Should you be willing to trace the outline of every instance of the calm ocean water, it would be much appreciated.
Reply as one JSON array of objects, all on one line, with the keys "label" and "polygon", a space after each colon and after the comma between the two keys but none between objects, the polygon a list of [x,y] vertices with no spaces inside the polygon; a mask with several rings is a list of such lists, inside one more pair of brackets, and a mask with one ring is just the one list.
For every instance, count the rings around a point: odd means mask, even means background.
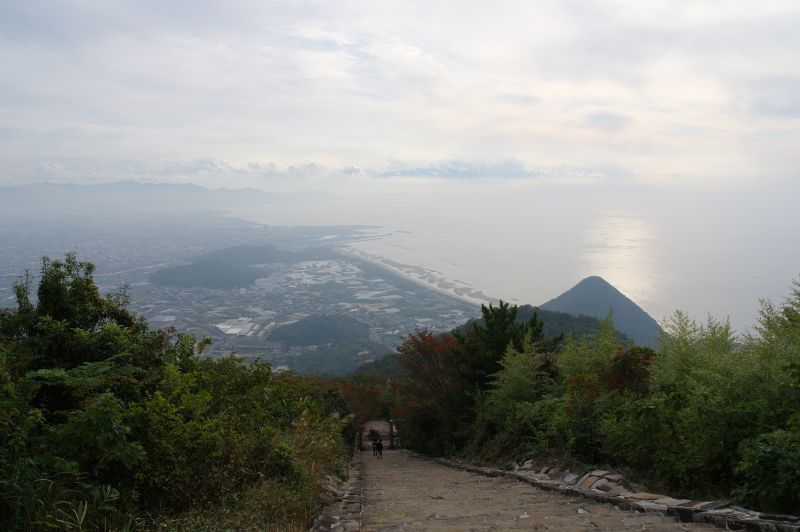
[{"label": "calm ocean water", "polygon": [[756,322],[761,297],[778,302],[790,292],[792,280],[800,278],[800,215],[797,211],[798,188],[792,185],[731,190],[549,186],[526,183],[395,182],[314,201],[292,201],[234,214],[258,222],[279,225],[361,224],[378,226],[374,233],[387,234],[381,238],[353,244],[358,249],[405,264],[430,268],[446,278],[468,284],[490,296],[519,303],[541,304],[590,275],[601,275],[660,321],[678,308],[703,321],[708,314],[718,318],[728,317],[739,332],[747,331]]}]

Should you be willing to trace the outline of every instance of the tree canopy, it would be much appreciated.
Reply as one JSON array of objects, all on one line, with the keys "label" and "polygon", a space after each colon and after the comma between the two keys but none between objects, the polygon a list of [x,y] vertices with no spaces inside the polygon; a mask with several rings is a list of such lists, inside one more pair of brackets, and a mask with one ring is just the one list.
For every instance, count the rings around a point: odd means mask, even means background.
[{"label": "tree canopy", "polygon": [[142,318],[126,311],[127,295],[123,292],[102,297],[93,280],[94,266],[68,253],[63,260],[44,259],[35,298],[30,274],[14,286],[18,307],[0,312],[0,434],[0,528],[8,530],[37,530],[45,528],[98,529],[149,527],[188,510],[202,515],[194,522],[199,528],[223,526],[207,524],[202,509],[215,507],[222,495],[257,489],[265,507],[255,528],[281,528],[306,525],[314,508],[319,479],[332,472],[342,473],[354,434],[350,413],[339,390],[330,383],[291,375],[273,375],[267,364],[246,364],[235,358],[212,359],[201,357],[206,342],[171,330],[150,330]]}]

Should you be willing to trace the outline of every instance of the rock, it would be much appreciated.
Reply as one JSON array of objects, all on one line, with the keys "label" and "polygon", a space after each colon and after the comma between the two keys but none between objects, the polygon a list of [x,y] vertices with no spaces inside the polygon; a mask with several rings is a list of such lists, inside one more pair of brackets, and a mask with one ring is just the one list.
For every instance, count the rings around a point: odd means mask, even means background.
[{"label": "rock", "polygon": [[351,532],[360,530],[360,522],[353,520],[343,521],[335,525],[331,530],[338,532]]},{"label": "rock", "polygon": [[613,486],[609,481],[603,478],[601,478],[593,483],[589,488],[602,491],[608,491]]},{"label": "rock", "polygon": [[664,512],[669,508],[665,505],[643,500],[642,500],[641,501],[633,502],[631,504],[631,508],[637,511],[644,512]]},{"label": "rock", "polygon": [[632,493],[623,487],[618,485],[611,485],[606,492],[612,495],[619,496],[628,497],[632,495]]},{"label": "rock", "polygon": [[731,505],[730,508],[739,513],[754,518],[758,518],[760,514],[759,513],[739,506],[733,505]]},{"label": "rock", "polygon": [[342,509],[345,513],[354,514],[360,513],[362,510],[362,504],[360,503],[349,503],[351,504],[344,505]]},{"label": "rock", "polygon": [[663,498],[666,496],[644,492],[636,492],[638,493],[633,493],[630,497],[637,500],[647,500],[652,501]]},{"label": "rock", "polygon": [[694,515],[700,511],[696,509],[688,507],[682,506],[676,506],[668,508],[667,513],[670,515],[677,516],[678,519],[683,522],[694,522]]},{"label": "rock", "polygon": [[518,516],[520,517],[518,518],[523,519],[527,519],[531,516],[526,512],[524,512]]},{"label": "rock", "polygon": [[578,475],[566,471],[563,476],[561,480],[565,483],[570,484],[575,484],[578,480],[579,479]]},{"label": "rock", "polygon": [[742,521],[746,530],[750,530],[760,532],[775,532],[779,530],[776,523],[767,520],[754,518]]},{"label": "rock", "polygon": [[580,514],[588,514],[591,512],[589,512],[583,508],[578,508],[577,513]]},{"label": "rock", "polygon": [[581,481],[579,485],[584,488],[590,488],[596,481],[600,480],[601,477],[597,476],[588,476]]},{"label": "rock", "polygon": [[800,517],[796,516],[779,514],[761,513],[760,516],[763,519],[778,521],[784,521],[792,523],[800,521]]},{"label": "rock", "polygon": [[728,508],[723,508],[719,509],[716,509],[708,512],[709,514],[718,515],[731,515],[735,513],[736,512],[732,509]]},{"label": "rock", "polygon": [[558,488],[561,484],[555,481],[542,480],[535,482],[535,485],[544,489],[546,489],[550,490]]},{"label": "rock", "polygon": [[712,510],[723,508],[729,504],[725,501],[691,501],[683,505],[690,508],[703,511]]},{"label": "rock", "polygon": [[601,470],[595,470],[589,473],[592,477],[593,476],[603,477],[610,474],[610,472],[609,471]]},{"label": "rock", "polygon": [[660,499],[656,499],[654,502],[658,504],[663,504],[667,506],[679,506],[692,501],[685,499],[677,499],[669,497],[665,497]]},{"label": "rock", "polygon": [[604,478],[612,482],[618,483],[623,480],[624,477],[622,475],[614,473],[615,474],[610,474],[604,475]]},{"label": "rock", "polygon": [[620,497],[602,491],[596,490],[585,490],[585,492],[583,495],[595,501],[600,502],[609,503],[619,498]]}]

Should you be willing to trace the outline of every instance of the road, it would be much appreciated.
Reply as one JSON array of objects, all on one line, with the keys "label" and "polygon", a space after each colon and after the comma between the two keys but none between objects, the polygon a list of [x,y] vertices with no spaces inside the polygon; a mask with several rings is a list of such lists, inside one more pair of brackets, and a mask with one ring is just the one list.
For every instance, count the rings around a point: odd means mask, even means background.
[{"label": "road", "polygon": [[388,532],[413,530],[422,531],[557,530],[563,531],[594,530],[618,531],[623,530],[672,531],[713,529],[711,525],[683,524],[656,513],[641,513],[622,511],[611,505],[543,490],[515,480],[500,477],[493,478],[451,468],[399,451],[385,451],[383,460],[374,459],[370,452],[362,452],[360,457],[363,462],[363,508],[361,530]]}]

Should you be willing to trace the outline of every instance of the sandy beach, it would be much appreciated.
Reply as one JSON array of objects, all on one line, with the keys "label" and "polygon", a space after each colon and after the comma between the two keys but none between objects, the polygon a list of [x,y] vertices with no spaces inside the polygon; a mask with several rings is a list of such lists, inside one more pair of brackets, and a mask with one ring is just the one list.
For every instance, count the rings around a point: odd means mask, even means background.
[{"label": "sandy beach", "polygon": [[358,259],[367,261],[391,272],[427,289],[436,291],[459,300],[478,306],[484,304],[496,303],[497,299],[489,296],[465,282],[446,278],[442,273],[432,269],[414,265],[406,264],[359,249],[353,246],[346,246],[336,249],[341,253]]}]

